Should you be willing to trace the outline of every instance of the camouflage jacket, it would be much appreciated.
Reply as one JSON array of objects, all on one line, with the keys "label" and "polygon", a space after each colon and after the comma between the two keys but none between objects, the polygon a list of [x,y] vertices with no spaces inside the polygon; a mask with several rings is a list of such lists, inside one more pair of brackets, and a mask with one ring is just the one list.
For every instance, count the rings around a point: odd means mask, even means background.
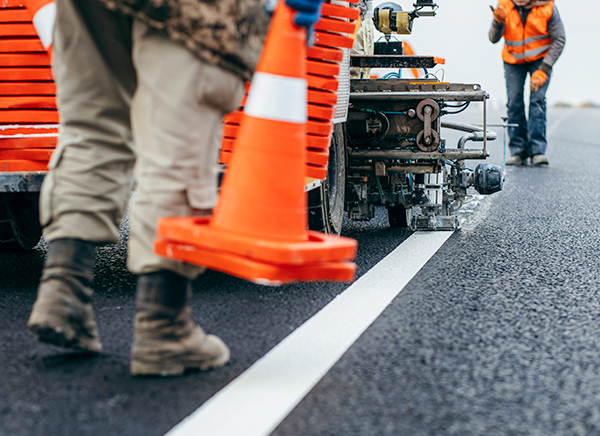
[{"label": "camouflage jacket", "polygon": [[138,18],[155,28],[165,31],[171,39],[183,44],[204,60],[240,75],[244,80],[249,80],[256,66],[268,28],[270,17],[265,11],[264,4],[266,0],[100,0],[109,9]]}]

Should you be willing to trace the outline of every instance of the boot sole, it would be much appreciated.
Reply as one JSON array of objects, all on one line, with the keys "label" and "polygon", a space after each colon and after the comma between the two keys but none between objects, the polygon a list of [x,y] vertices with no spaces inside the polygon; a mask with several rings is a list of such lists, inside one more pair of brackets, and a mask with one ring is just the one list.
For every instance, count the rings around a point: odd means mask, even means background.
[{"label": "boot sole", "polygon": [[205,371],[221,367],[228,363],[230,358],[230,353],[228,352],[215,358],[201,362],[184,362],[186,361],[170,362],[166,361],[160,362],[150,362],[139,359],[132,358],[130,369],[131,376],[159,376],[164,377],[184,375],[187,370],[196,370]]},{"label": "boot sole", "polygon": [[59,346],[65,348],[69,348],[81,351],[95,353],[99,353],[102,348],[100,343],[96,343],[93,341],[86,341],[79,338],[70,338],[70,335],[67,336],[63,330],[59,327],[52,326],[48,324],[40,323],[42,324],[32,324],[28,326],[29,329],[38,341],[49,344]]}]

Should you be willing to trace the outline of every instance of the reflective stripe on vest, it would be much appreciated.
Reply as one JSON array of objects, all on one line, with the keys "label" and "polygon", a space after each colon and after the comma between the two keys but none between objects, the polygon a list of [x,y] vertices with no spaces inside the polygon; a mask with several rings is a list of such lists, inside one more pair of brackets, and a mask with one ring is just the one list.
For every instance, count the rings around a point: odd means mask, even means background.
[{"label": "reflective stripe on vest", "polygon": [[34,27],[45,49],[50,51],[53,39],[53,32],[56,16],[56,4],[51,0],[26,0],[27,9],[31,15]]},{"label": "reflective stripe on vest", "polygon": [[548,3],[547,5],[535,7],[529,12],[524,26],[518,11],[511,0],[500,0],[499,5],[503,7],[507,12],[506,24],[504,36],[505,44],[502,52],[502,56],[504,61],[511,64],[518,63],[531,62],[543,58],[549,49],[552,42],[548,34],[547,24],[553,13],[553,2]]}]

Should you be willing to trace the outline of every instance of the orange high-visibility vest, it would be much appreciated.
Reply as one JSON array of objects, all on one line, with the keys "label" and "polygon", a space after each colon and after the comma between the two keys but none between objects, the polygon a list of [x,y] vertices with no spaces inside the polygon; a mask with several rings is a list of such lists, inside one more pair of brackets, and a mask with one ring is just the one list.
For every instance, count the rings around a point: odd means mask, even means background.
[{"label": "orange high-visibility vest", "polygon": [[548,22],[552,16],[554,4],[553,1],[543,6],[534,7],[529,13],[525,25],[523,25],[519,13],[511,0],[499,0],[499,6],[503,7],[507,13],[505,30],[504,35],[505,44],[502,53],[503,60],[508,63],[513,64],[517,64],[534,61],[544,57],[549,49],[552,41],[548,33]]},{"label": "orange high-visibility vest", "polygon": [[52,52],[53,32],[56,15],[56,6],[53,0],[25,0],[24,2],[31,16],[33,24],[40,40],[47,51],[51,56]]}]

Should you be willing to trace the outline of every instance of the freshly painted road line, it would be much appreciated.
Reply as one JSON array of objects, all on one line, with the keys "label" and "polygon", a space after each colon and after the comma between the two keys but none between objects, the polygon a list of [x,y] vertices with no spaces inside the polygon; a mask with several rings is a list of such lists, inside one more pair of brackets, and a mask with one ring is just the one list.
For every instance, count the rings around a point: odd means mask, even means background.
[{"label": "freshly painted road line", "polygon": [[169,432],[166,436],[196,436],[200,435],[219,436],[257,436],[270,434],[311,390],[412,279],[453,233],[449,232],[417,232],[409,238],[313,317],[307,321],[248,369]]}]

